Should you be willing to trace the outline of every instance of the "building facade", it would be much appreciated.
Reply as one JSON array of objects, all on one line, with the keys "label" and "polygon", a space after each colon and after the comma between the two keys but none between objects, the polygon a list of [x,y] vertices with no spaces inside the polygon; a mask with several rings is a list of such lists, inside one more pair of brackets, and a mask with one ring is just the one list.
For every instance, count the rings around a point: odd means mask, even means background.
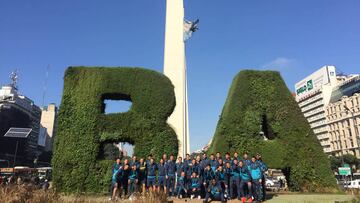
[{"label": "building facade", "polygon": [[323,148],[324,152],[330,155],[340,156],[344,154],[352,154],[360,157],[359,148],[360,144],[359,139],[360,139],[358,125],[360,121],[357,121],[359,110],[357,104],[360,91],[360,80],[358,75],[336,75],[336,68],[333,66],[324,66],[299,82],[295,86],[295,98],[304,116],[308,121],[313,131]]},{"label": "building facade", "polygon": [[330,142],[328,134],[328,127],[326,121],[325,111],[326,107],[329,103],[331,98],[332,89],[337,85],[338,81],[336,74],[335,66],[325,66],[320,69],[302,80],[295,85],[295,98],[301,110],[305,117],[308,121],[313,131],[320,143],[326,153],[330,153]]},{"label": "building facade", "polygon": [[335,156],[341,156],[346,154],[350,154],[354,155],[358,158],[360,158],[360,113],[360,76],[355,76],[339,85],[338,87],[334,89],[330,104],[326,107],[326,115],[327,123],[329,127],[329,134],[331,154]]},{"label": "building facade", "polygon": [[49,104],[47,107],[42,109],[41,119],[40,123],[41,125],[40,134],[38,142],[39,145],[44,146],[46,151],[52,151],[52,146],[53,140],[56,134],[57,108],[55,104]]},{"label": "building facade", "polygon": [[[34,102],[25,96],[19,94],[16,87],[7,84],[0,89],[0,159],[8,160],[12,163],[16,154],[17,154],[16,163],[21,164],[31,163],[36,157],[40,155],[43,148],[38,146],[38,142],[40,126],[41,109],[33,103]],[[4,137],[10,128],[31,128],[31,133],[25,138]]]}]

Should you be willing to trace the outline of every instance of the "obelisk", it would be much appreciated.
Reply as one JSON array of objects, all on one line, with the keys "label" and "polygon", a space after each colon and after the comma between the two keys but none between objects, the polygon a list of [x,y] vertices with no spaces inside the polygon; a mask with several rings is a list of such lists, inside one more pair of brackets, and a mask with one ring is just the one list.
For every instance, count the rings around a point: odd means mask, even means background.
[{"label": "obelisk", "polygon": [[179,148],[178,155],[183,157],[190,152],[189,127],[188,122],[188,109],[187,86],[186,60],[185,55],[184,28],[184,5],[183,0],[166,0],[166,14],[165,37],[164,60],[164,73],[171,81],[175,89],[176,105],[174,110],[167,122],[176,132],[179,142]]}]

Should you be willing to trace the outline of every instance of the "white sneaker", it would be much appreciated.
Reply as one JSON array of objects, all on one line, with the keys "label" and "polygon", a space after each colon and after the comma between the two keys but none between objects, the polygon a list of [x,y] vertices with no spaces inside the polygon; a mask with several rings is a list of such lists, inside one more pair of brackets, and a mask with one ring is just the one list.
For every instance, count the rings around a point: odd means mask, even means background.
[{"label": "white sneaker", "polygon": [[194,197],[194,195],[191,195],[191,199],[195,198]]},{"label": "white sneaker", "polygon": [[182,195],[180,195],[179,198],[182,199]]},{"label": "white sneaker", "polygon": [[201,196],[199,194],[198,197],[199,201],[201,198]]}]

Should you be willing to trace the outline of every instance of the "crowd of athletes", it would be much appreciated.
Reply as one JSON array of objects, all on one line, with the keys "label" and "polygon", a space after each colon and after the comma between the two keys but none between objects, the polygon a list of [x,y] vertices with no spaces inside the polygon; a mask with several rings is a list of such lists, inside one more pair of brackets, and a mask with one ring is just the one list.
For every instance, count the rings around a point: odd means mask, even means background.
[{"label": "crowd of athletes", "polygon": [[158,192],[163,192],[170,197],[183,198],[196,198],[200,199],[204,198],[204,202],[211,200],[216,200],[224,202],[230,199],[237,199],[243,202],[260,202],[265,200],[265,178],[264,174],[267,169],[267,165],[262,161],[260,153],[250,158],[246,152],[241,158],[236,151],[232,156],[226,152],[224,159],[220,153],[211,154],[209,158],[204,154],[193,157],[188,154],[184,160],[179,156],[176,161],[173,155],[168,158],[166,154],[157,162],[150,154],[147,159],[142,158],[138,160],[136,156],[122,161],[118,158],[112,168],[111,200],[122,196],[126,198],[137,192],[143,193],[147,191]]}]

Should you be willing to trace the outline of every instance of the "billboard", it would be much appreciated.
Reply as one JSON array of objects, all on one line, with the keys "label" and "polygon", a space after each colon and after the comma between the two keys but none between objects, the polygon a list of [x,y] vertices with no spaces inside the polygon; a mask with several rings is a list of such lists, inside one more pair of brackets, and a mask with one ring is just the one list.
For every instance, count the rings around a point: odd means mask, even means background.
[{"label": "billboard", "polygon": [[300,82],[296,83],[295,88],[296,98],[300,97],[305,96],[313,91],[318,89],[323,85],[331,84],[334,78],[335,80],[336,78],[335,67],[333,66],[325,66],[308,76],[302,80]]}]

